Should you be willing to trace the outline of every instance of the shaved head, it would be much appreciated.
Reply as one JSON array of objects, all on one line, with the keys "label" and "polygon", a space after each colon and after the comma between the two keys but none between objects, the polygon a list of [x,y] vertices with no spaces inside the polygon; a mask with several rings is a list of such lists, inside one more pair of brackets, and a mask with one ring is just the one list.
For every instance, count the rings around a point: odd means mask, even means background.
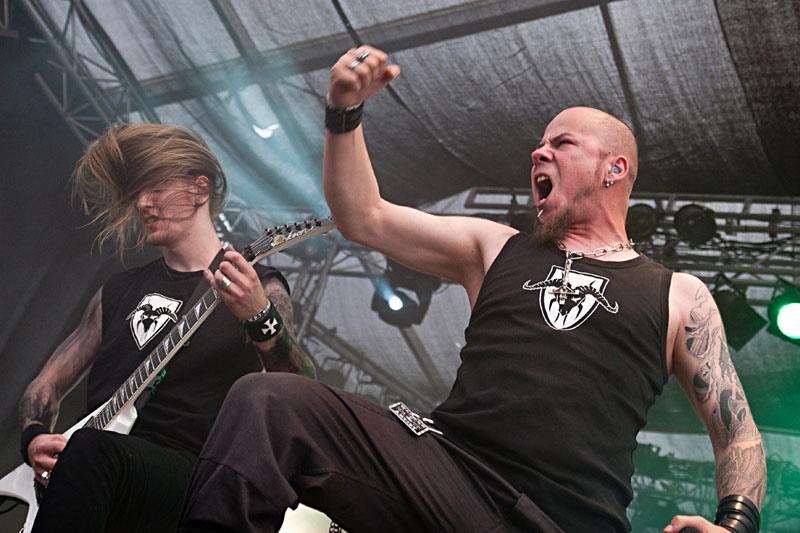
[{"label": "shaved head", "polygon": [[554,120],[563,115],[578,115],[586,125],[587,132],[599,139],[603,147],[602,156],[619,155],[624,156],[628,161],[630,166],[631,184],[635,181],[638,171],[638,146],[633,133],[627,125],[614,116],[604,111],[594,108],[581,106],[568,108],[561,112]]}]

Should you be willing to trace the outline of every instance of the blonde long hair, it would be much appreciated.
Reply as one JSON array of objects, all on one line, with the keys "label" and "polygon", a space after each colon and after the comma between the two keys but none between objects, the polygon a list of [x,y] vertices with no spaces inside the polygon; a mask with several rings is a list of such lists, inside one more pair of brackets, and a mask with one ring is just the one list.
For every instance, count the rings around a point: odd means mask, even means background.
[{"label": "blonde long hair", "polygon": [[102,226],[95,243],[101,246],[110,239],[121,256],[128,250],[142,248],[144,238],[136,208],[138,196],[145,189],[157,186],[175,178],[193,180],[199,176],[205,176],[209,179],[208,199],[212,219],[222,211],[228,192],[227,181],[219,162],[200,135],[188,128],[154,123],[124,123],[110,126],[100,138],[92,142],[76,167],[72,180],[74,196],[79,199],[83,209],[91,217],[91,222]]}]

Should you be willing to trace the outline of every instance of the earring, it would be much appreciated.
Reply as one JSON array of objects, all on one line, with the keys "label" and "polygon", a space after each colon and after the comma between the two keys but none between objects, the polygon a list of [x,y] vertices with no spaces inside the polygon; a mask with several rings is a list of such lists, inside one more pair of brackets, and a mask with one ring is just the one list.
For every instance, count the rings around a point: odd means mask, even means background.
[{"label": "earring", "polygon": [[614,180],[612,179],[605,181],[604,185],[605,185],[606,188],[608,188],[614,184]]}]

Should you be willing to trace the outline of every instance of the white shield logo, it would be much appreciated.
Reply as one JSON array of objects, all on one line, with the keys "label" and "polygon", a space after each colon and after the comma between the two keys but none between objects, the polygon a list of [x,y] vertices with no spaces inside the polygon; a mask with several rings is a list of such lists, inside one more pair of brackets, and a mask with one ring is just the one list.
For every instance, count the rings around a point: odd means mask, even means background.
[{"label": "white shield logo", "polygon": [[147,295],[141,300],[136,309],[126,317],[130,324],[131,331],[139,349],[141,349],[167,325],[171,322],[176,323],[178,319],[176,314],[183,302],[155,293]]},{"label": "white shield logo", "polygon": [[609,282],[608,278],[571,269],[568,278],[567,294],[561,299],[555,290],[563,286],[564,268],[553,265],[546,280],[533,284],[528,280],[523,286],[524,290],[539,291],[539,299],[541,311],[546,322],[551,328],[561,330],[571,330],[577,328],[583,323],[600,307],[613,314],[618,313],[618,304],[611,305],[604,295],[605,289]]}]

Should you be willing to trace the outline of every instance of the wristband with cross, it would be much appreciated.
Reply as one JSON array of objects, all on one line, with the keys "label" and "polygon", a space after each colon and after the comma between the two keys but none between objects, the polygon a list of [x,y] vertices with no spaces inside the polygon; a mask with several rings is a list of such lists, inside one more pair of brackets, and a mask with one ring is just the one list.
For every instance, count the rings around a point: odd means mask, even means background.
[{"label": "wristband with cross", "polygon": [[252,317],[243,321],[247,332],[251,339],[256,342],[263,342],[273,338],[280,333],[283,328],[283,323],[281,318],[274,305],[268,300],[265,308]]}]

